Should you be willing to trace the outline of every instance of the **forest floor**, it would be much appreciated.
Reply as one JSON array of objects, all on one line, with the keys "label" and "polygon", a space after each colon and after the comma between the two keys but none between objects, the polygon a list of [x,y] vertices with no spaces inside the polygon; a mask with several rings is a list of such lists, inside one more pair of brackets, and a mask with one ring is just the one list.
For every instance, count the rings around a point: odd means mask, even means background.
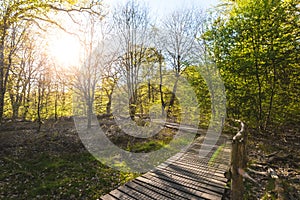
[{"label": "forest floor", "polygon": [[[96,199],[141,174],[125,173],[106,166],[97,161],[84,147],[77,133],[72,119],[68,119],[59,122],[47,121],[41,126],[41,130],[38,131],[38,123],[30,122],[8,122],[0,126],[0,199],[76,199]],[[101,127],[106,131],[108,137],[116,144],[124,149],[136,152],[146,152],[158,149],[169,141],[175,133],[170,129],[164,129],[154,137],[144,141],[130,137],[120,131],[112,121],[113,120],[103,119],[100,122]]]},{"label": "forest floor", "polygon": [[247,173],[256,181],[245,180],[246,199],[260,199],[299,200],[300,194],[300,133],[300,126],[296,124],[292,124],[281,128],[276,128],[272,131],[267,131],[263,133],[260,133],[254,130],[249,130],[248,147],[247,145],[248,155],[248,168]]},{"label": "forest floor", "polygon": [[[38,133],[38,124],[31,122],[9,122],[0,126],[0,199],[95,199],[130,180],[138,176],[138,174],[119,172],[100,163],[85,149],[77,133],[72,118],[56,123],[52,121],[46,122]],[[248,172],[259,184],[245,180],[246,192],[246,199],[297,199],[300,195],[300,157],[299,152],[300,142],[299,129],[290,129],[286,128],[275,132],[262,135],[252,131],[249,137],[249,167],[253,170]],[[110,120],[102,119],[99,123],[114,143],[127,150],[138,152],[145,152],[157,149],[169,142],[174,134],[171,129],[165,129],[152,138],[142,141],[131,138],[122,133]],[[274,170],[279,178],[272,178],[268,175],[270,170]]]},{"label": "forest floor", "polygon": [[41,131],[37,133],[38,124],[30,122],[7,123],[0,128],[0,199],[95,199],[137,176],[137,174],[123,173],[103,165],[99,162],[84,148],[76,131],[73,121],[64,121],[56,124],[50,123],[43,124]]}]

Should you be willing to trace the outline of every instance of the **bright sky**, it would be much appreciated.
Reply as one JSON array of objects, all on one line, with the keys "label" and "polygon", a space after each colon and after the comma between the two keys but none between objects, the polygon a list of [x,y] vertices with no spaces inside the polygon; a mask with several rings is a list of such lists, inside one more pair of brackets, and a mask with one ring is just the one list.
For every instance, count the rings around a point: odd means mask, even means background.
[{"label": "bright sky", "polygon": [[[141,0],[141,2],[145,2],[147,6],[148,5],[149,5],[153,13],[161,16],[178,8],[191,7],[199,7],[205,9],[211,8],[221,2],[219,1],[221,0]],[[128,1],[126,0],[104,0],[104,2],[113,6],[119,4],[123,4]]]},{"label": "bright sky", "polygon": [[[48,47],[50,54],[56,61],[57,65],[64,68],[78,64],[80,55],[80,45],[78,39],[60,30],[49,35],[49,47]],[[195,7],[199,7],[204,9],[208,9],[213,7],[217,5],[222,0],[137,0],[143,2],[150,7],[151,14],[155,17],[163,16],[177,9],[184,8]],[[110,7],[114,7],[119,4],[124,4],[129,0],[102,0]],[[72,32],[70,27],[66,28]]]}]

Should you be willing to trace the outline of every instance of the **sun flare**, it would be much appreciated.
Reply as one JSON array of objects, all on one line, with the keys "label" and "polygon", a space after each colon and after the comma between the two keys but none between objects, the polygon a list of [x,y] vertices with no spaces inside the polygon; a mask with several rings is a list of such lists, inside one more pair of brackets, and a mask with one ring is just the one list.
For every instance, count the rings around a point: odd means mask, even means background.
[{"label": "sun flare", "polygon": [[78,65],[80,60],[80,43],[78,39],[76,37],[68,35],[62,35],[59,37],[51,39],[51,41],[49,45],[49,53],[53,59],[55,63],[56,64],[61,67],[66,68]]}]

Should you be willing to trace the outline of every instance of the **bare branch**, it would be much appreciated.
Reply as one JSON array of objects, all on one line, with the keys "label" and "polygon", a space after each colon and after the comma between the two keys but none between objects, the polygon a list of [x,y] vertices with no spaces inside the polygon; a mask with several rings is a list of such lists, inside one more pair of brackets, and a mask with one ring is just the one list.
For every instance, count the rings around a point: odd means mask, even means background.
[{"label": "bare branch", "polygon": [[56,11],[66,12],[68,13],[75,12],[86,12],[90,14],[98,16],[102,18],[105,16],[98,11],[92,9],[96,6],[101,6],[97,3],[98,4],[90,4],[90,5],[86,7],[82,7],[74,8],[75,7],[69,8],[60,8],[54,5],[51,5],[50,3],[49,8]]}]

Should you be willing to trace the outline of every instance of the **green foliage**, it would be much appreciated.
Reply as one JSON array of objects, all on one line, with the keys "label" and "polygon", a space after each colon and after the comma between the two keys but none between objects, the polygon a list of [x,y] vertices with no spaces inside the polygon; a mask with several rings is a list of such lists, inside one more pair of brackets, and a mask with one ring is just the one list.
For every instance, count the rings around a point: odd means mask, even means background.
[{"label": "green foliage", "polygon": [[296,97],[299,84],[299,63],[298,59],[299,49],[299,20],[299,8],[295,0],[287,1],[256,0],[252,1],[241,0],[236,2],[230,11],[228,17],[218,18],[204,36],[211,51],[211,55],[219,68],[226,85],[228,106],[227,104],[228,115],[233,118],[241,118],[260,128],[265,128],[272,122],[276,124],[284,123],[289,120],[299,121],[299,116],[300,110],[296,105],[298,101]]},{"label": "green foliage", "polygon": [[[247,121],[249,125],[264,129],[273,124],[280,125],[290,122],[295,123],[300,123],[299,94],[300,76],[299,55],[299,6],[297,0],[238,0],[223,5],[223,12],[212,24],[208,24],[209,29],[202,35],[208,56],[212,63],[206,63],[199,66],[189,66],[190,59],[180,60],[181,66],[180,74],[187,79],[193,88],[198,100],[202,125],[207,125],[210,119],[222,115],[224,110],[220,111],[224,98],[219,97],[223,92],[222,86],[217,83],[220,75],[225,83],[227,103],[227,115],[231,118],[239,118]],[[54,88],[55,80],[48,77],[49,80],[40,80],[36,77],[31,77],[30,81],[34,82],[28,97],[25,93],[28,88],[28,77],[24,78],[21,66],[22,60],[20,56],[21,52],[16,52],[18,45],[13,43],[18,39],[27,40],[25,36],[21,38],[23,29],[31,23],[21,21],[28,18],[34,24],[41,21],[46,21],[59,25],[46,16],[50,10],[77,8],[89,2],[69,0],[63,1],[54,0],[48,1],[13,1],[3,0],[0,4],[0,121],[2,110],[6,118],[20,117],[35,120],[39,116],[43,119],[71,115],[71,91]],[[162,53],[159,47],[141,47],[142,55],[131,54],[139,58],[132,63],[141,65],[138,74],[141,78],[134,89],[134,101],[130,102],[132,110],[135,114],[148,115],[152,109],[157,113],[167,111],[168,116],[180,122],[181,113],[193,99],[186,95],[185,105],[180,105],[179,99],[173,98],[172,91],[163,86],[160,94],[160,77],[163,85],[175,82],[170,78],[163,75],[171,63],[166,63]],[[101,88],[95,92],[95,114],[110,113],[112,92],[118,79],[118,75],[111,74],[102,83]],[[173,84],[173,90],[184,90],[185,86]],[[43,87],[43,94],[40,103],[38,92]],[[33,42],[29,40],[24,42],[24,46],[29,46]],[[189,108],[191,113],[197,108]],[[214,65],[218,66],[219,72],[215,69]],[[54,74],[43,74],[50,77]],[[20,97],[24,101],[16,101]],[[175,99],[174,106],[171,100]],[[135,44],[138,48],[141,44]],[[8,81],[5,80],[8,73]]]},{"label": "green foliage", "polygon": [[[28,41],[26,37],[29,32],[38,28],[42,28],[42,25],[46,23],[54,25],[62,29],[64,29],[59,22],[55,21],[49,14],[51,11],[57,12],[61,11],[68,12],[74,11],[83,12],[100,15],[94,8],[94,6],[100,6],[99,2],[92,1],[64,0],[50,0],[46,1],[34,0],[22,0],[18,1],[2,0],[0,3],[0,123],[4,115],[9,118],[11,114],[13,119],[20,117],[18,112],[22,106],[26,108],[22,110],[24,113],[23,119],[27,118],[27,108],[29,103],[29,97],[27,95],[27,100],[22,102],[25,97],[25,93],[28,88],[28,82],[33,82],[34,77],[30,77],[32,74],[25,78],[25,74],[28,75],[28,71],[24,70],[24,66],[28,62],[30,62],[30,68],[43,65],[47,62],[45,58],[41,63],[33,63],[32,60],[34,60],[38,57],[43,57],[43,54],[35,55],[27,60],[22,57],[37,49],[33,50],[32,41]],[[12,109],[12,114],[5,111],[7,108],[6,94],[9,90]],[[37,110],[38,119],[42,117],[39,109]],[[38,104],[38,108],[43,107],[44,103],[40,104],[40,99]],[[45,108],[47,113],[47,105]],[[54,115],[57,116],[57,111]],[[43,118],[47,118],[44,115]]]},{"label": "green foliage", "polygon": [[200,72],[199,67],[193,66],[189,66],[183,71],[183,76],[186,77],[189,83],[193,88],[196,95],[200,112],[200,124],[203,126],[207,127],[209,123],[209,121],[211,117],[211,99],[209,90],[204,78],[204,74]]}]

